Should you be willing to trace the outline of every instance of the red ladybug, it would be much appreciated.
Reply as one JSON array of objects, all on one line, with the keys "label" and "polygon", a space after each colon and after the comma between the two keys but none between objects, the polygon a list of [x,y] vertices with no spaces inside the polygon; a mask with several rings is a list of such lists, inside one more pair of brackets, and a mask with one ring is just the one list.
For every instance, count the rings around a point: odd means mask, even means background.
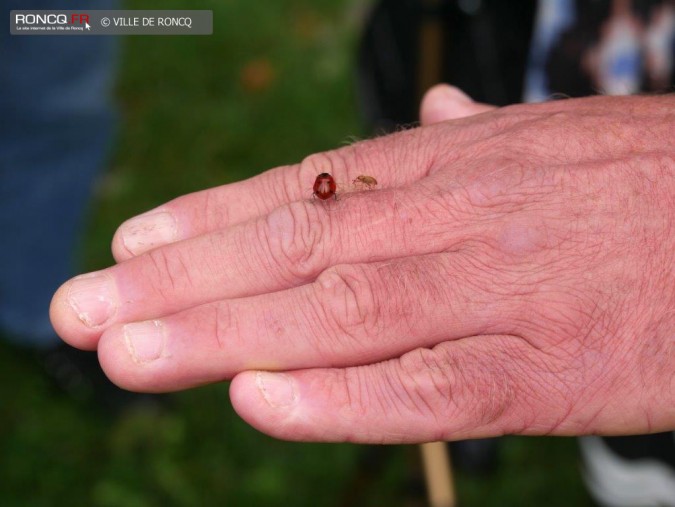
[{"label": "red ladybug", "polygon": [[333,196],[337,201],[336,188],[336,183],[333,177],[328,173],[322,173],[317,176],[313,186],[313,195],[321,200],[326,200]]}]

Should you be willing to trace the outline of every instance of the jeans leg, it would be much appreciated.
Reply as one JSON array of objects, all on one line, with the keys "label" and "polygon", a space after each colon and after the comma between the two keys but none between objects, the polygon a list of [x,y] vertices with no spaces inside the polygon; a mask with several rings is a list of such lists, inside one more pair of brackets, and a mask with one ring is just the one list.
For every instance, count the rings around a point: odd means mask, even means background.
[{"label": "jeans leg", "polygon": [[[111,93],[115,64],[115,39],[111,37],[39,36],[10,36],[7,29],[1,34],[0,81],[0,238],[0,329],[24,345],[46,348],[58,342],[49,322],[48,309],[52,294],[58,286],[74,273],[73,253],[81,234],[85,215],[95,181],[104,164],[113,130],[114,115],[111,103]],[[116,7],[116,1],[98,0],[78,6],[83,9],[110,9]],[[63,2],[48,0],[30,3],[32,9],[63,9]],[[8,20],[9,10],[25,8],[25,4],[19,0],[2,2]]]}]

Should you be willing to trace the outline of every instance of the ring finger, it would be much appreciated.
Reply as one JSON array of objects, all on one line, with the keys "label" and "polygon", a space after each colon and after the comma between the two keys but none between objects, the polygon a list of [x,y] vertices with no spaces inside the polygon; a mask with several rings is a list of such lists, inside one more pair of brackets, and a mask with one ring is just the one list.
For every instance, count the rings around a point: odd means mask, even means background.
[{"label": "ring finger", "polygon": [[208,304],[158,319],[112,327],[103,334],[98,347],[101,364],[112,379],[123,387],[144,391],[159,391],[183,389],[232,377],[239,372],[252,369],[285,370],[313,367],[329,367],[368,364],[400,355],[417,347],[431,347],[443,341],[497,331],[495,315],[499,315],[499,332],[509,332],[517,310],[517,299],[504,296],[496,297],[489,287],[483,285],[467,253],[446,253],[406,258],[391,262],[336,266],[324,272],[313,283],[275,293]]}]

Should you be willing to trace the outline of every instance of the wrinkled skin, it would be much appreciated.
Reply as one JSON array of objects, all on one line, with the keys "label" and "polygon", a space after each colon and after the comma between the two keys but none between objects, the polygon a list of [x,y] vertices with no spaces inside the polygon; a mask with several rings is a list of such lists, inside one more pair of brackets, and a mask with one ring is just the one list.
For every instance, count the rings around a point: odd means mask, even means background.
[{"label": "wrinkled skin", "polygon": [[[675,429],[675,96],[582,99],[500,108],[474,103],[453,88],[440,86],[429,92],[422,106],[423,127],[310,156],[300,164],[277,168],[245,181],[180,197],[145,215],[123,223],[112,242],[117,266],[64,283],[53,299],[51,314],[55,329],[70,345],[97,350],[105,373],[120,386],[137,391],[170,391],[233,378],[230,393],[235,409],[248,422],[269,435],[296,440],[381,442],[414,442],[516,433],[569,435],[642,433]],[[317,173],[330,172],[340,184],[365,173],[378,179],[378,190],[343,193],[338,201],[317,202],[307,198]]]}]

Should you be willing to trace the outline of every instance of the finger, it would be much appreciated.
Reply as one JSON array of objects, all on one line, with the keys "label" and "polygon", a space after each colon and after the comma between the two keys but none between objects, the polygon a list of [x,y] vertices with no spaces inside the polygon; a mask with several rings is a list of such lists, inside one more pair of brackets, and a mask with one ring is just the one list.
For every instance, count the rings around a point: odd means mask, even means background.
[{"label": "finger", "polygon": [[591,434],[615,435],[665,431],[672,427],[669,399],[660,399],[654,414],[645,414],[644,398],[638,394],[644,389],[644,378],[635,375],[635,367],[618,367],[605,359],[600,367],[586,363],[589,358],[598,359],[597,352],[572,358],[567,354],[536,346],[518,335],[481,335],[443,343],[431,348],[418,348],[398,358],[374,364],[344,368],[318,368],[275,373],[267,371],[247,371],[235,376],[230,387],[230,396],[235,410],[245,421],[266,434],[288,440],[375,443],[411,443],[482,438],[508,434],[565,436]]},{"label": "finger", "polygon": [[573,423],[564,419],[573,401],[566,402],[550,395],[561,388],[559,379],[547,372],[550,368],[538,359],[538,351],[520,338],[512,336],[484,335],[440,344],[432,349],[417,349],[399,358],[371,365],[346,368],[312,369],[281,373],[250,371],[237,375],[229,388],[233,407],[243,419],[261,431],[278,438],[305,441],[339,441],[379,443],[405,443],[486,437],[512,433],[542,434],[555,428],[558,434],[569,433]]},{"label": "finger", "polygon": [[98,348],[100,361],[108,376],[121,387],[139,391],[171,391],[222,380],[248,369],[284,370],[312,367],[345,366],[370,363],[398,356],[417,347],[429,347],[446,340],[494,331],[498,315],[500,330],[510,330],[519,311],[516,298],[495,295],[494,281],[480,283],[482,278],[467,254],[437,254],[383,263],[337,266],[322,273],[315,282],[284,291],[236,300],[220,301],[154,320],[112,327],[102,335]]},{"label": "finger", "polygon": [[423,98],[420,108],[420,118],[422,125],[428,125],[467,117],[497,109],[493,106],[474,102],[471,98],[458,88],[456,87],[444,84],[439,84],[429,89]]},{"label": "finger", "polygon": [[[366,174],[378,180],[378,188],[392,188],[406,185],[422,178],[427,174],[430,162],[439,154],[450,153],[451,148],[476,140],[486,139],[525,118],[508,115],[496,123],[483,118],[462,121],[445,128],[453,131],[446,138],[427,129],[412,129],[310,156],[301,163],[277,168],[243,181],[182,196],[148,212],[128,220],[119,227],[112,241],[112,249],[115,259],[120,262],[160,246],[194,237],[263,216],[280,206],[296,201],[310,199],[315,176],[323,172],[331,173],[341,187],[348,187],[357,176]],[[447,142],[452,138],[452,146]]]},{"label": "finger", "polygon": [[[313,184],[317,175],[326,172],[332,174],[341,188],[347,187],[358,175],[367,174],[377,178],[380,188],[388,188],[407,184],[417,180],[425,174],[426,168],[423,160],[416,159],[415,155],[429,136],[423,135],[419,129],[393,134],[394,138],[380,138],[307,157],[302,163],[275,168],[247,180],[182,196],[155,209],[124,222],[115,233],[112,243],[112,249],[115,259],[120,262],[162,245],[178,241],[221,229],[263,216],[282,205],[311,198]],[[400,141],[409,145],[406,150],[401,148]]]}]

